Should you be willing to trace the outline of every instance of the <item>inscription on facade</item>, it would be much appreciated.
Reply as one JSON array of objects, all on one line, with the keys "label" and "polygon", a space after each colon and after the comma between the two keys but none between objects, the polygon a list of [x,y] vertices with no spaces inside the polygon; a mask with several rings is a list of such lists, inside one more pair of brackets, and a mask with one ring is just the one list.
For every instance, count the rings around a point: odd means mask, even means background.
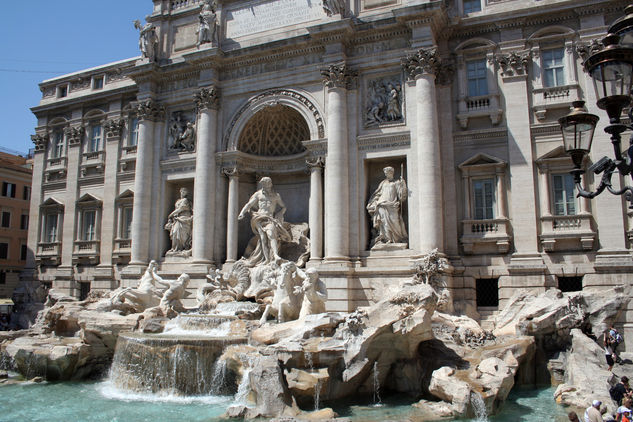
[{"label": "inscription on facade", "polygon": [[324,16],[322,1],[298,0],[274,0],[276,1],[263,2],[245,7],[228,11],[225,23],[227,38],[235,38],[269,30],[320,19]]}]

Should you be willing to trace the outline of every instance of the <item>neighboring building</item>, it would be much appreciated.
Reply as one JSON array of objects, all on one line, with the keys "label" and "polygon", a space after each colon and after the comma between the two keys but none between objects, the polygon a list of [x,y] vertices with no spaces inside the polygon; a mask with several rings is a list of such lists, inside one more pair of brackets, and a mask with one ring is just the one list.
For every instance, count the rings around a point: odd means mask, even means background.
[{"label": "neighboring building", "polygon": [[31,193],[32,161],[24,157],[0,151],[0,181],[1,185],[0,198],[0,298],[10,299],[19,282],[19,276],[25,266],[29,253],[27,245],[27,238],[29,222],[29,209]]},{"label": "neighboring building", "polygon": [[[309,2],[290,0],[222,2],[214,12],[200,0],[154,0],[148,26],[142,27],[143,56],[41,82],[42,100],[33,110],[37,118],[29,247],[36,252],[28,264],[37,280],[81,298],[91,289],[106,290],[135,283],[151,258],[160,262],[161,273],[173,277],[185,270],[199,283],[212,265],[228,268],[242,255],[252,234],[248,222],[236,218],[261,176],[270,176],[287,207],[286,220],[310,222],[311,262],[329,288],[329,310],[351,310],[380,296],[383,285],[411,278],[414,260],[437,247],[452,264],[447,279],[456,311],[486,318],[522,287],[538,292],[554,286],[566,290],[631,284],[633,221],[621,197],[604,194],[593,200],[576,198],[557,120],[568,112],[572,100],[586,99],[590,111],[601,116],[594,140],[593,161],[610,154],[605,114],[597,109],[591,81],[580,66],[591,45],[622,12],[626,2],[613,0],[459,0],[439,1],[377,0]],[[384,176],[382,169],[388,165],[407,180],[408,196],[402,211],[409,241],[372,249],[372,222],[365,206]],[[166,256],[171,243],[164,225],[183,186],[193,194],[193,244],[191,256]],[[628,309],[620,320],[629,341],[633,342],[633,309]],[[200,26],[201,19],[212,19],[208,29]],[[195,125],[195,138],[185,131]]]}]

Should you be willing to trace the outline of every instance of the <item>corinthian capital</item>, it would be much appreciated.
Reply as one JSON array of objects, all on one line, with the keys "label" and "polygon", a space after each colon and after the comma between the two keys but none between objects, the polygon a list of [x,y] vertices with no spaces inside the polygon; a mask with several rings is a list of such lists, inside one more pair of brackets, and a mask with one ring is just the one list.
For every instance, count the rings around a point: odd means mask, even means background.
[{"label": "corinthian capital", "polygon": [[140,120],[149,120],[156,121],[161,119],[164,117],[165,111],[164,106],[163,106],[152,99],[142,101],[138,102],[136,106],[137,115]]},{"label": "corinthian capital", "polygon": [[218,109],[219,105],[219,100],[220,96],[219,89],[212,85],[206,88],[202,88],[194,94],[194,101],[198,110],[211,109]]},{"label": "corinthian capital", "polygon": [[401,60],[401,64],[409,79],[415,79],[417,75],[426,74],[432,74],[437,76],[440,72],[441,66],[441,61],[436,49],[435,47],[431,48],[419,49],[416,53],[412,54]]},{"label": "corinthian capital", "polygon": [[45,151],[49,138],[47,134],[34,134],[36,135],[31,135],[31,139],[35,146],[35,152]]},{"label": "corinthian capital", "polygon": [[106,135],[108,139],[116,138],[121,136],[125,123],[123,119],[113,119],[107,120],[104,124],[104,128]]},{"label": "corinthian capital", "polygon": [[358,76],[358,72],[348,67],[344,62],[340,64],[331,65],[327,68],[321,69],[320,72],[323,78],[324,85],[329,88],[342,88],[349,89]]},{"label": "corinthian capital", "polygon": [[80,145],[84,134],[84,130],[83,126],[77,126],[73,127],[66,127],[64,130],[65,135],[69,145],[71,146]]}]

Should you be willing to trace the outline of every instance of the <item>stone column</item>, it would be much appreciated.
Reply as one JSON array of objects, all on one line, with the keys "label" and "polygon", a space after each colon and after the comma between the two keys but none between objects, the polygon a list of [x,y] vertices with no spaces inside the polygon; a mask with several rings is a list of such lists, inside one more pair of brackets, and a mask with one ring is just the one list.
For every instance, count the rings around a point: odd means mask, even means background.
[{"label": "stone column", "polygon": [[310,171],[310,186],[309,209],[310,246],[310,260],[321,261],[323,250],[323,200],[322,177],[322,172],[324,161],[322,157],[317,157],[307,160],[307,164]]},{"label": "stone column", "polygon": [[117,183],[115,183],[119,163],[118,156],[122,131],[125,129],[125,120],[118,118],[106,121],[104,125],[104,130],[106,138],[106,142],[104,147],[105,153],[105,166],[104,177],[106,182],[104,185],[104,193],[101,218],[100,251],[100,266],[110,266],[112,263],[112,252],[114,248],[114,239],[118,233],[116,221],[116,205]]},{"label": "stone column", "polygon": [[324,84],[327,88],[328,112],[328,123],[327,130],[328,142],[327,165],[325,175],[325,218],[327,223],[325,237],[325,259],[332,261],[345,261],[349,259],[349,185],[349,154],[347,116],[347,91],[358,74],[342,63],[321,70]]},{"label": "stone column", "polygon": [[49,141],[49,136],[43,133],[39,133],[31,136],[32,140],[35,145],[35,149],[33,159],[33,174],[31,188],[31,198],[30,202],[27,256],[25,270],[35,270],[35,256],[37,252],[40,239],[43,216],[40,215],[40,205],[42,201],[42,190],[43,176],[46,160],[46,147]]},{"label": "stone column", "polygon": [[440,60],[435,48],[419,50],[402,61],[403,66],[408,77],[415,80],[416,114],[416,134],[415,139],[416,145],[417,167],[419,235],[417,248],[421,253],[426,253],[434,249],[443,250],[442,186],[441,171],[441,158],[439,145],[440,139],[436,103],[435,79],[440,69]]},{"label": "stone column", "polygon": [[239,171],[235,168],[232,169],[223,169],[223,173],[229,178],[228,193],[227,216],[227,234],[226,245],[227,249],[226,256],[226,262],[231,263],[237,261],[238,229],[239,197]]},{"label": "stone column", "polygon": [[153,152],[153,135],[155,122],[164,117],[164,107],[151,99],[137,103],[137,113],[139,121],[139,127],[135,176],[132,227],[132,247],[130,264],[143,265],[147,263],[149,259],[152,187],[153,183],[152,174],[154,153]]},{"label": "stone column", "polygon": [[203,88],[193,96],[199,111],[199,116],[197,124],[196,161],[193,208],[193,224],[192,255],[194,262],[213,264],[214,245],[215,200],[216,170],[215,162],[217,123],[217,111],[219,103],[218,91],[213,85],[207,88]]},{"label": "stone column", "polygon": [[82,139],[85,131],[84,126],[73,126],[65,129],[65,137],[68,145],[67,154],[67,163],[66,192],[64,204],[64,212],[62,234],[62,266],[68,268],[72,267],[72,257],[76,236],[75,229],[81,230],[81,227],[75,227],[76,219],[76,206],[78,187],[78,181]]}]

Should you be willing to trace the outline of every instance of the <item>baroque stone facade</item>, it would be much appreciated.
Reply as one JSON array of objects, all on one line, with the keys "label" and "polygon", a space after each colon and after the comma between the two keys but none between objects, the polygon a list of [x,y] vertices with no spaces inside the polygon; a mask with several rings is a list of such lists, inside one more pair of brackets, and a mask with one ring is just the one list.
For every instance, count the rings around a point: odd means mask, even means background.
[{"label": "baroque stone facade", "polygon": [[[135,283],[150,260],[158,260],[161,274],[173,278],[186,269],[194,291],[214,266],[228,270],[247,250],[253,231],[237,215],[264,176],[270,177],[287,208],[286,221],[310,224],[310,259],[307,266],[317,268],[329,291],[327,310],[348,310],[380,300],[382,286],[411,278],[418,257],[437,248],[450,262],[446,281],[454,310],[485,320],[520,287],[539,292],[556,286],[568,290],[629,285],[633,271],[631,252],[633,221],[618,197],[576,198],[568,175],[573,163],[564,153],[557,119],[568,112],[571,101],[584,97],[592,113],[598,114],[590,80],[580,65],[609,25],[622,14],[625,2],[614,0],[554,0],[546,2],[463,0],[410,2],[406,0],[306,3],[295,1],[235,1],[211,6],[203,0],[156,1],[145,25],[138,22],[141,56],[42,82],[42,100],[33,110],[37,118],[32,199],[30,213],[28,274],[47,285],[76,296]],[[405,225],[396,242],[376,241],[376,219],[365,208],[390,167],[392,182],[402,187],[388,217]],[[174,246],[165,225],[183,188],[188,191],[192,224],[190,253],[167,254]],[[592,161],[610,153],[603,117],[596,132]],[[633,341],[633,308],[618,321],[629,340]]]}]

